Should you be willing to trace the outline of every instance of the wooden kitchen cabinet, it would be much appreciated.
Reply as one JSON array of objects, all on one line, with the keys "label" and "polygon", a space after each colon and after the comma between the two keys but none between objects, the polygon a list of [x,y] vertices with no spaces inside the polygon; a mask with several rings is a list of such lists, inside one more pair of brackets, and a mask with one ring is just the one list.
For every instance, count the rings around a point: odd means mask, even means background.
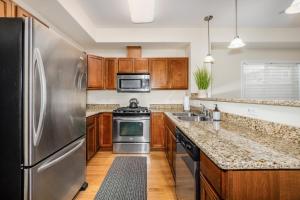
[{"label": "wooden kitchen cabinet", "polygon": [[173,174],[174,179],[175,179],[176,173],[175,168],[176,170],[176,164],[175,166],[176,162],[176,134],[172,132],[171,132],[170,136],[171,150],[171,160],[170,167],[171,165],[171,170]]},{"label": "wooden kitchen cabinet", "polygon": [[188,89],[188,58],[170,58],[168,59],[169,81],[169,88],[174,89]]},{"label": "wooden kitchen cabinet", "polygon": [[175,173],[176,155],[176,135],[175,131],[176,127],[174,123],[165,115],[164,119],[165,127],[165,149],[166,157],[168,161],[174,180],[175,178]]},{"label": "wooden kitchen cabinet", "polygon": [[263,200],[296,200],[300,199],[300,170],[263,170],[222,170],[216,165],[202,152],[200,154],[200,174],[199,174],[201,182],[200,189],[203,194],[201,194],[201,200],[213,199],[236,200],[252,200],[256,199]]},{"label": "wooden kitchen cabinet", "polygon": [[97,126],[97,122],[96,120],[97,116],[92,116],[87,118],[86,136],[86,157],[87,161],[91,159],[97,151],[96,143],[97,131],[98,133]]},{"label": "wooden kitchen cabinet", "polygon": [[200,187],[201,185],[200,194],[201,195],[200,198],[202,200],[220,200],[220,199],[217,194],[207,181],[203,176],[204,175],[200,174]]},{"label": "wooden kitchen cabinet", "polygon": [[8,0],[0,0],[0,17],[14,17],[13,14],[13,5],[12,1]]},{"label": "wooden kitchen cabinet", "polygon": [[141,58],[142,56],[142,51],[141,46],[127,46],[127,57],[130,58]]},{"label": "wooden kitchen cabinet", "polygon": [[116,58],[105,58],[105,89],[110,90],[116,89],[116,85],[118,69],[118,59]]},{"label": "wooden kitchen cabinet", "polygon": [[149,68],[151,76],[151,81],[152,89],[188,89],[188,58],[152,58],[154,59],[149,59]]},{"label": "wooden kitchen cabinet", "polygon": [[31,14],[24,9],[19,6],[16,6],[15,11],[16,18],[17,17],[23,17],[24,18],[29,17],[33,17]]},{"label": "wooden kitchen cabinet", "polygon": [[132,58],[119,58],[118,63],[118,72],[121,73],[133,73],[134,71],[134,59]]},{"label": "wooden kitchen cabinet", "polygon": [[165,128],[166,138],[166,157],[168,161],[170,168],[172,165],[172,140],[171,136],[172,134],[171,130],[167,127]]},{"label": "wooden kitchen cabinet", "polygon": [[134,73],[148,73],[149,71],[149,63],[147,58],[137,58],[135,59],[134,60]]},{"label": "wooden kitchen cabinet", "polygon": [[112,120],[112,113],[102,113],[99,118],[99,122],[100,142],[100,149],[103,150],[111,150],[112,148],[112,125],[113,127]]},{"label": "wooden kitchen cabinet", "polygon": [[151,78],[151,88],[154,89],[169,89],[168,80],[169,75],[168,64],[168,60],[165,58],[158,58],[154,59],[149,59],[149,67]]},{"label": "wooden kitchen cabinet", "polygon": [[166,135],[167,133],[166,140],[166,155],[169,165],[170,166],[173,177],[175,180],[175,168],[176,150],[176,138],[173,132],[167,127],[166,128]]},{"label": "wooden kitchen cabinet", "polygon": [[103,58],[91,55],[88,55],[88,89],[93,89],[91,90],[98,89],[104,89],[104,82],[105,84],[104,77],[105,70]]},{"label": "wooden kitchen cabinet", "polygon": [[15,17],[20,17],[24,18],[28,17],[32,17],[36,20],[40,22],[42,24],[48,28],[50,27],[45,23],[36,17],[32,15],[32,14],[21,7],[17,5],[14,5],[13,8],[13,12],[12,12]]},{"label": "wooden kitchen cabinet", "polygon": [[164,118],[164,113],[157,112],[153,112],[152,114],[151,112],[151,150],[163,150],[165,147],[165,137]]}]

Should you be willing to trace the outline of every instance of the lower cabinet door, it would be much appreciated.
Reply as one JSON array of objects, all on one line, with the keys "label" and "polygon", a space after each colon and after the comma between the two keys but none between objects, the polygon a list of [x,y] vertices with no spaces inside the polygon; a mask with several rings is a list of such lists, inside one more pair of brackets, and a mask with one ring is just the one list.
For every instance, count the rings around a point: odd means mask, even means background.
[{"label": "lower cabinet door", "polygon": [[85,180],[86,163],[85,152],[86,154],[85,147],[86,143],[85,141],[85,137],[83,137],[70,144],[66,147],[43,161],[33,168],[27,169],[24,171],[25,189],[25,195],[28,195],[28,199],[33,200],[52,200],[73,199],[77,192],[78,192]]},{"label": "lower cabinet door", "polygon": [[172,166],[174,178],[176,178],[176,169],[175,171],[176,165],[176,138],[173,133],[171,133],[172,143]]},{"label": "lower cabinet door", "polygon": [[154,150],[163,150],[165,146],[165,138],[164,119],[164,113],[154,112],[152,113],[151,114],[151,149]]},{"label": "lower cabinet door", "polygon": [[105,149],[109,150],[112,149],[112,113],[102,113],[100,116],[99,120],[100,140],[100,147],[102,150]]},{"label": "lower cabinet door", "polygon": [[200,188],[201,186],[200,190],[201,200],[220,200],[220,199],[217,194],[211,186],[203,176],[200,172]]},{"label": "lower cabinet door", "polygon": [[86,148],[87,152],[87,160],[90,160],[92,156],[96,153],[96,135],[97,133],[96,124],[91,124],[93,125],[88,125],[87,128],[87,150]]}]

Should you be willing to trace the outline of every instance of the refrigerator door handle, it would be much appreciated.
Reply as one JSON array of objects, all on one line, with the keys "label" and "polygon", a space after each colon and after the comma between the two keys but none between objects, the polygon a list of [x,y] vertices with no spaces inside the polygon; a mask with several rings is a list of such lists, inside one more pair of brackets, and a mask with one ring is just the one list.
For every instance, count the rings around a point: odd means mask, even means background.
[{"label": "refrigerator door handle", "polygon": [[[44,119],[46,115],[47,95],[47,89],[46,82],[45,71],[43,61],[40,52],[38,48],[35,48],[34,51],[33,60],[34,72],[37,66],[41,88],[41,105],[38,122],[37,128],[36,129],[35,116],[33,116],[33,138],[34,146],[38,146],[39,143],[41,138],[43,127]],[[33,112],[33,115],[35,115],[35,109]]]},{"label": "refrigerator door handle", "polygon": [[80,90],[85,89],[86,89],[85,86],[86,84],[83,85],[83,80],[86,80],[86,76],[87,76],[86,72],[82,66],[84,66],[85,61],[86,62],[84,57],[86,56],[83,55],[79,57],[80,60],[77,66],[76,74],[75,78],[75,82],[76,88]]},{"label": "refrigerator door handle", "polygon": [[84,144],[85,140],[85,138],[84,138],[80,140],[73,145],[77,145],[76,146],[61,156],[57,158],[55,158],[47,162],[41,166],[37,169],[37,172],[41,172],[53,166],[57,163],[63,160],[67,157],[71,155],[72,153],[76,151]]}]

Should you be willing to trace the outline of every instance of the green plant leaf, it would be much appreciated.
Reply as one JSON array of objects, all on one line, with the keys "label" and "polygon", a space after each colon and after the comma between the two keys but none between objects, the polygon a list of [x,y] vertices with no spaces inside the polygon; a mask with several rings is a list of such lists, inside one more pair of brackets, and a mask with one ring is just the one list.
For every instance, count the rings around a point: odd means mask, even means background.
[{"label": "green plant leaf", "polygon": [[207,90],[210,85],[211,81],[211,77],[208,70],[205,68],[201,68],[197,67],[199,68],[193,73],[195,80],[197,86],[199,90]]}]

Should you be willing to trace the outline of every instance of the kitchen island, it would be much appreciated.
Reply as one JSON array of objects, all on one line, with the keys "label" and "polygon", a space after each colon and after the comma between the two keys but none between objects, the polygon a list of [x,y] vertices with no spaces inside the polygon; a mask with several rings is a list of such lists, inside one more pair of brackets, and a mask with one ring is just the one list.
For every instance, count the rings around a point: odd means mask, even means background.
[{"label": "kitchen island", "polygon": [[245,200],[250,199],[270,200],[271,199],[300,199],[300,150],[299,139],[296,135],[290,134],[287,131],[285,138],[279,135],[262,134],[231,122],[213,122],[209,121],[197,122],[188,122],[180,120],[169,112],[165,112],[165,121],[172,124],[178,128],[200,148],[200,165],[201,199],[241,199]]}]

